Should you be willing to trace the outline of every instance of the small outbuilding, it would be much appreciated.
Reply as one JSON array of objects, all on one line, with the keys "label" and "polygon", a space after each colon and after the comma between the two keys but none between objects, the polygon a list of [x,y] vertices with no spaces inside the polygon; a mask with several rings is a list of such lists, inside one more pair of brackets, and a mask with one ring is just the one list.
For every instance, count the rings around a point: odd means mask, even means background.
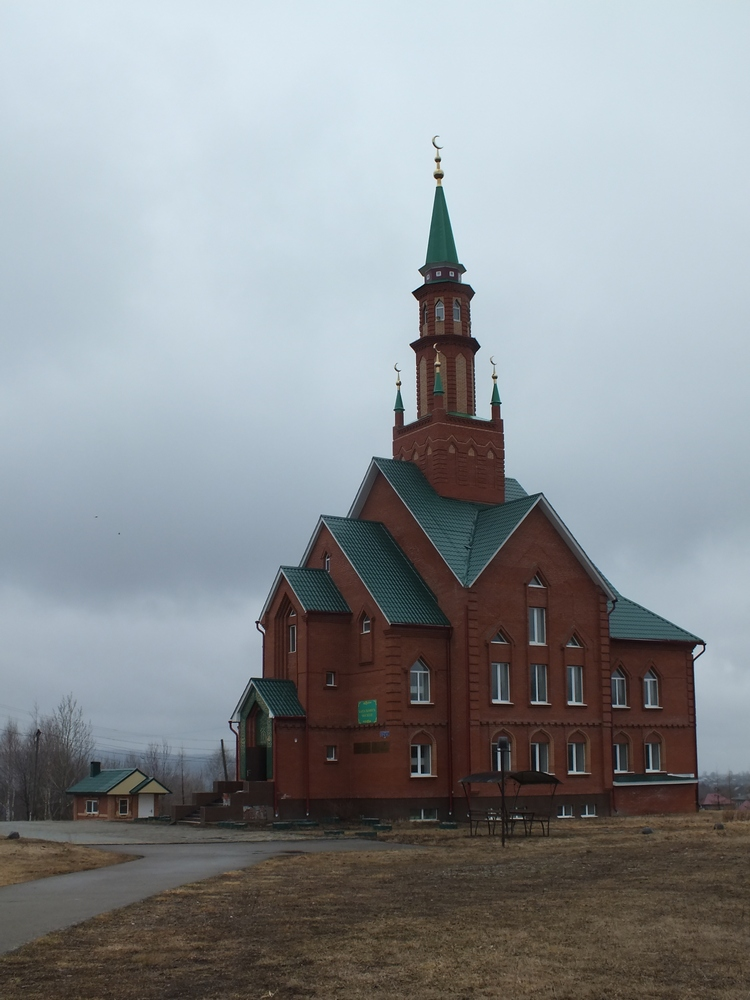
[{"label": "small outbuilding", "polygon": [[700,803],[701,808],[717,810],[733,808],[732,800],[724,796],[717,792],[713,792],[707,794]]},{"label": "small outbuilding", "polygon": [[170,790],[155,778],[148,776],[138,768],[102,769],[99,761],[91,761],[89,776],[67,789],[67,793],[74,796],[73,819],[99,819],[129,821],[136,819],[151,818],[159,814],[158,796],[170,794]]}]

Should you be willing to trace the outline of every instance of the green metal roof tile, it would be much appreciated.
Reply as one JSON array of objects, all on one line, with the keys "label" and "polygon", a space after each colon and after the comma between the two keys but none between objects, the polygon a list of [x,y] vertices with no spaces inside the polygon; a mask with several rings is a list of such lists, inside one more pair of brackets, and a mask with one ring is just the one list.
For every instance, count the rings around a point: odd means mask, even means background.
[{"label": "green metal roof tile", "polygon": [[271,717],[305,717],[305,711],[298,698],[296,686],[291,680],[286,680],[270,678],[252,678],[250,683],[255,689],[258,695],[268,710]]},{"label": "green metal roof tile", "polygon": [[424,267],[432,264],[447,263],[459,264],[459,262],[443,188],[438,184],[435,192],[426,259]]},{"label": "green metal roof tile", "polygon": [[528,494],[518,481],[512,478],[506,477],[505,482],[505,502],[508,503],[526,496],[528,496]]},{"label": "green metal roof tile", "polygon": [[390,623],[446,626],[450,623],[441,610],[433,593],[382,523],[339,517],[326,516],[321,519],[331,533],[386,618]]},{"label": "green metal roof tile", "polygon": [[328,572],[323,569],[301,567],[281,566],[281,572],[287,580],[299,601],[305,611],[310,611],[340,613],[347,613],[351,610]]},{"label": "green metal roof tile", "polygon": [[623,639],[656,641],[661,640],[689,642],[695,644],[704,642],[700,638],[619,594],[615,607],[610,616],[610,634],[612,638]]},{"label": "green metal roof tile", "polygon": [[536,504],[542,494],[537,494],[481,510],[478,515],[471,547],[466,577],[469,583],[473,582],[494,557],[513,532]]},{"label": "green metal roof tile", "polygon": [[98,775],[86,777],[66,790],[70,793],[83,794],[104,794],[139,769],[133,767],[121,769],[105,769],[100,771]]}]

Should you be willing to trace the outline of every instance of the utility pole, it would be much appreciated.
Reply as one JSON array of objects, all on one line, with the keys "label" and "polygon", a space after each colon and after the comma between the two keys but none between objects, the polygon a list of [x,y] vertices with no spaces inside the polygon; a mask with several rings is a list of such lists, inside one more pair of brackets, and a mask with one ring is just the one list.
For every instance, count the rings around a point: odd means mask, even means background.
[{"label": "utility pole", "polygon": [[38,775],[38,768],[39,746],[40,738],[42,734],[40,729],[37,729],[34,738],[35,748],[34,765],[31,804],[29,812],[29,820],[35,819]]},{"label": "utility pole", "polygon": [[221,741],[221,749],[223,766],[224,778],[225,781],[229,781],[228,772],[227,760],[224,740],[222,737]]}]

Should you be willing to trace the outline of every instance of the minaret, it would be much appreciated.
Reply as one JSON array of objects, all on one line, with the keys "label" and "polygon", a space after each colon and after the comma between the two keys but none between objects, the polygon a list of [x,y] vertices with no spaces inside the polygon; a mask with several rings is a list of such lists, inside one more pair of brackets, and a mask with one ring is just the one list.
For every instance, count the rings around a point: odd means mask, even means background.
[{"label": "minaret", "polygon": [[440,149],[432,139],[436,150],[434,175],[436,188],[425,264],[419,269],[425,282],[413,292],[419,307],[419,337],[410,345],[416,353],[417,421],[404,425],[402,411],[394,427],[393,457],[416,462],[440,495],[493,504],[504,502],[504,437],[496,380],[493,385],[489,420],[476,417],[475,356],[480,346],[471,334],[470,304],[475,291],[461,279],[466,270],[459,261],[444,193]]}]

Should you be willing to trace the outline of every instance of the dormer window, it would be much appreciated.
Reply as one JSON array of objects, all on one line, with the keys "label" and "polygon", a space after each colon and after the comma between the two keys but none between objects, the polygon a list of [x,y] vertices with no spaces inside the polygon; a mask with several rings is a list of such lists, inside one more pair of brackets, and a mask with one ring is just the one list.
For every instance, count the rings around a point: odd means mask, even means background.
[{"label": "dormer window", "polygon": [[459,299],[454,299],[453,306],[453,318],[454,322],[460,322],[461,318],[461,305]]},{"label": "dormer window", "polygon": [[442,299],[438,299],[435,304],[435,320],[439,322],[443,322],[445,317],[444,303]]}]

